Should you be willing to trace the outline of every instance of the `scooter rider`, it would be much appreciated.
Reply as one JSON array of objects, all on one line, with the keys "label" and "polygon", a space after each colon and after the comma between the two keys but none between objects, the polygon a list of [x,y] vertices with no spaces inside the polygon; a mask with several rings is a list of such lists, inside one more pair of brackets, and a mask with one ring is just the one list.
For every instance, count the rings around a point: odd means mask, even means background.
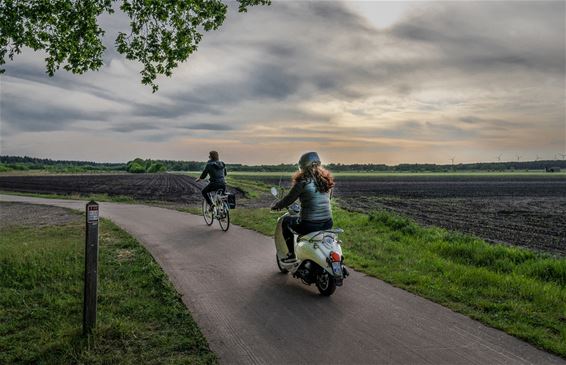
[{"label": "scooter rider", "polygon": [[309,152],[302,155],[299,161],[299,171],[293,175],[293,186],[287,195],[277,202],[272,205],[271,210],[279,210],[289,206],[299,199],[301,203],[301,210],[300,217],[294,217],[288,216],[284,218],[283,225],[283,235],[289,251],[289,255],[285,260],[295,260],[294,247],[294,235],[293,231],[300,235],[307,234],[311,232],[331,229],[333,225],[330,201],[331,194],[331,190],[334,186],[334,180],[330,172],[323,168],[319,157],[316,152]]},{"label": "scooter rider", "polygon": [[197,182],[205,179],[208,174],[210,182],[202,191],[202,195],[206,200],[209,206],[209,209],[212,209],[213,204],[208,194],[210,192],[220,190],[226,191],[225,177],[227,174],[226,168],[224,162],[219,160],[219,155],[217,151],[209,151],[209,160],[205,168],[199,178],[196,179]]}]

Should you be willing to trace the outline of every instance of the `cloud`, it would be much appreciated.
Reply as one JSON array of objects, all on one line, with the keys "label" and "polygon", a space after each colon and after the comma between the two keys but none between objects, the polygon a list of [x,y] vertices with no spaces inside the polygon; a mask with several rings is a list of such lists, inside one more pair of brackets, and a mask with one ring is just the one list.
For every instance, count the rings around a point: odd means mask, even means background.
[{"label": "cloud", "polygon": [[[3,152],[21,151],[21,145],[32,146],[38,131],[62,135],[62,131],[74,131],[73,137],[86,140],[93,135],[109,140],[122,140],[114,154],[128,159],[134,148],[174,158],[189,158],[179,150],[191,143],[206,151],[205,141],[219,143],[245,162],[282,162],[285,148],[336,149],[328,153],[339,161],[402,162],[416,158],[431,159],[445,155],[441,148],[457,146],[478,160],[500,147],[504,138],[513,139],[504,143],[506,149],[540,149],[549,135],[564,135],[565,45],[564,2],[513,2],[450,2],[416,3],[406,9],[404,14],[385,28],[373,28],[366,18],[341,2],[275,2],[269,7],[252,7],[247,14],[238,14],[232,6],[224,26],[218,31],[206,33],[197,53],[175,71],[173,77],[160,79],[160,90],[156,95],[139,83],[139,65],[123,59],[112,47],[113,34],[128,25],[122,14],[102,19],[108,27],[106,64],[101,71],[79,76],[60,71],[52,79],[45,76],[41,54],[27,50],[8,66],[2,79],[1,106],[2,134],[12,136],[3,140]],[[43,150],[63,158],[73,158],[73,150],[47,148]],[[364,11],[381,11],[376,1],[364,7]],[[42,150],[31,147],[29,154],[43,155]],[[533,128],[545,132],[533,134]]]},{"label": "cloud", "polygon": [[402,23],[393,28],[392,34],[400,39],[412,41],[432,47],[442,68],[450,64],[461,69],[480,70],[484,69],[488,72],[501,71],[501,68],[517,67],[548,72],[564,73],[564,51],[565,25],[564,16],[565,6],[564,2],[545,2],[524,1],[518,2],[455,2],[448,4],[436,4],[428,5],[415,12]]},{"label": "cloud", "polygon": [[128,123],[118,123],[108,128],[112,131],[116,132],[129,133],[142,131],[155,130],[159,130],[160,128],[159,124],[155,123],[147,122],[132,122]]},{"label": "cloud", "polygon": [[219,131],[226,131],[234,129],[232,126],[224,124],[204,123],[198,123],[194,124],[188,125],[183,126],[183,128],[188,129],[198,130]]}]

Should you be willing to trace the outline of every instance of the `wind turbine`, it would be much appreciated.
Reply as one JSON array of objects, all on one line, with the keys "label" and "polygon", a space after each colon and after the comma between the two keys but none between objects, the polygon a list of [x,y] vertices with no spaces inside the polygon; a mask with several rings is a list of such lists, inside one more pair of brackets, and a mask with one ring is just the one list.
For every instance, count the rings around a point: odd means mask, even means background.
[{"label": "wind turbine", "polygon": [[562,156],[562,159],[565,160],[566,158],[566,154],[561,153],[558,155]]},{"label": "wind turbine", "polygon": [[450,157],[450,158],[452,165],[452,171],[454,168],[454,163],[455,157]]},{"label": "wind turbine", "polygon": [[498,162],[501,162],[502,153],[498,155],[497,158]]},{"label": "wind turbine", "polygon": [[536,161],[539,161],[540,159],[540,157],[537,153],[536,158],[535,162]]},{"label": "wind turbine", "polygon": [[516,157],[517,157],[517,161],[521,161],[520,160],[522,156],[521,156],[517,154]]}]

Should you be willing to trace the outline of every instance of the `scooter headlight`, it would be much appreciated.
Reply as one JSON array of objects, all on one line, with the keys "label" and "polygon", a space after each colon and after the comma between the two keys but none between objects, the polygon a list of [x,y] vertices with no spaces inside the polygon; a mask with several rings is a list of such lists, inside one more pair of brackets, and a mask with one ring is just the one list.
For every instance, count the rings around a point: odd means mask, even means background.
[{"label": "scooter headlight", "polygon": [[334,238],[330,236],[326,236],[323,238],[323,242],[327,245],[332,245],[334,242]]}]

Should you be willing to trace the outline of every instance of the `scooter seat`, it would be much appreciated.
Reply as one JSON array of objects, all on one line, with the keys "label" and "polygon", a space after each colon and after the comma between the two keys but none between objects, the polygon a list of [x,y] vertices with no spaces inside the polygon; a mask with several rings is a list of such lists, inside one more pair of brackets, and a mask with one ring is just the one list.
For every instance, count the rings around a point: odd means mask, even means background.
[{"label": "scooter seat", "polygon": [[339,234],[344,232],[344,230],[340,228],[335,228],[337,229],[332,229],[319,231],[315,231],[307,234],[298,236],[297,241],[304,240],[309,241],[313,240],[317,240],[319,241],[323,239],[325,233],[336,234],[334,235]]}]

